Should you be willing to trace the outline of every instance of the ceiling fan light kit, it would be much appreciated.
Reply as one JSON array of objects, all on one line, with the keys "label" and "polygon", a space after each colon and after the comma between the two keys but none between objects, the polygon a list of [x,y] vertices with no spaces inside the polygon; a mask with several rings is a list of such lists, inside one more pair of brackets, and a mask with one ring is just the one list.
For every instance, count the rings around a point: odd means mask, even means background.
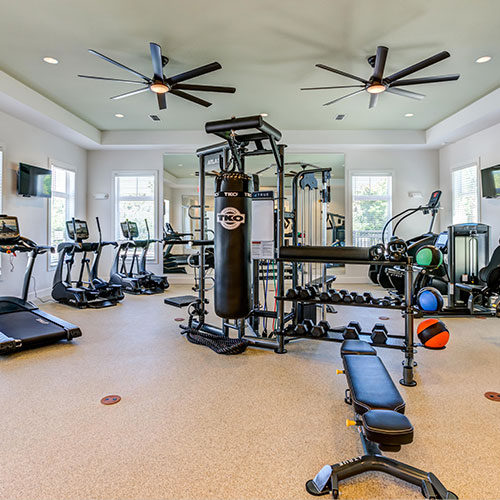
[{"label": "ceiling fan light kit", "polygon": [[384,76],[384,72],[389,48],[378,45],[376,55],[368,57],[367,61],[373,69],[373,74],[368,80],[360,77],[323,64],[316,64],[317,67],[340,75],[355,80],[360,83],[353,85],[344,85],[324,87],[311,87],[301,88],[301,90],[321,90],[347,88],[356,88],[360,89],[323,104],[325,107],[352,96],[356,95],[365,91],[370,94],[369,107],[370,109],[376,106],[379,94],[386,92],[404,97],[420,100],[426,95],[400,88],[400,87],[458,80],[461,75],[457,74],[404,79],[408,76],[450,57],[449,52],[443,51],[428,58],[401,70],[388,76]]},{"label": "ceiling fan light kit", "polygon": [[233,93],[237,90],[233,87],[182,83],[186,81],[223,68],[217,61],[173,76],[165,77],[164,68],[170,60],[162,54],[161,48],[157,43],[150,42],[150,51],[154,75],[151,78],[112,59],[92,49],[89,52],[122,69],[134,75],[138,80],[130,80],[87,75],[77,75],[82,78],[110,81],[144,86],[138,89],[111,97],[110,99],[115,100],[129,97],[143,92],[150,91],[156,94],[159,110],[167,109],[166,93],[168,93],[202,106],[209,107],[212,103],[184,91],[228,93]]}]

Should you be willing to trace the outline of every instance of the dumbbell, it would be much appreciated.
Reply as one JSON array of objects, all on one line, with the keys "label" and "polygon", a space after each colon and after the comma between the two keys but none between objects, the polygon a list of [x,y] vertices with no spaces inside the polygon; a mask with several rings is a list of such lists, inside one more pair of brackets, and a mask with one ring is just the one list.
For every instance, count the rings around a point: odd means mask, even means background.
[{"label": "dumbbell", "polygon": [[376,323],[372,329],[371,338],[372,342],[375,344],[385,344],[387,341],[388,336],[388,332],[386,326],[382,323]]},{"label": "dumbbell", "polygon": [[303,287],[298,286],[297,287],[288,289],[286,293],[286,298],[290,299],[294,299],[298,298],[299,290]]},{"label": "dumbbell", "polygon": [[359,294],[356,292],[351,292],[351,296],[353,296],[354,300],[354,302],[358,304],[362,304],[365,303],[365,298],[363,295]]},{"label": "dumbbell", "polygon": [[294,335],[299,336],[306,336],[310,335],[311,331],[314,326],[314,322],[310,319],[308,318],[303,320],[300,324],[296,325],[294,329]]},{"label": "dumbbell", "polygon": [[361,332],[361,326],[359,322],[355,321],[351,321],[344,329],[343,334],[343,338],[346,339],[354,339],[358,340],[359,339],[359,335]]},{"label": "dumbbell", "polygon": [[342,295],[337,291],[333,290],[331,291],[330,292],[330,297],[332,302],[334,303],[338,303],[342,301]]},{"label": "dumbbell", "polygon": [[391,301],[385,297],[383,298],[376,299],[377,301],[377,305],[380,307],[387,307],[391,305]]},{"label": "dumbbell", "polygon": [[332,301],[331,294],[332,292],[329,290],[325,290],[327,291],[322,291],[319,295],[319,297],[320,301],[324,302],[328,302]]},{"label": "dumbbell", "polygon": [[328,321],[324,320],[322,320],[316,325],[311,329],[311,336],[315,338],[319,338],[327,336],[330,329],[330,325]]},{"label": "dumbbell", "polygon": [[346,303],[350,303],[353,302],[353,298],[349,292],[346,290],[344,289],[339,291],[342,297],[342,302]]},{"label": "dumbbell", "polygon": [[370,304],[373,303],[374,299],[371,292],[364,292],[363,295],[364,298],[366,303]]}]

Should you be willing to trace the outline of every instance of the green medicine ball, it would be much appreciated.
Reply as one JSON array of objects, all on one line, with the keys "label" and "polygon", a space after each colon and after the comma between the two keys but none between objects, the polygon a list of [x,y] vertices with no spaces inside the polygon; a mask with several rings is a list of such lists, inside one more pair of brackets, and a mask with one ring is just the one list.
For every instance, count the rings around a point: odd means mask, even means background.
[{"label": "green medicine ball", "polygon": [[416,254],[415,258],[417,265],[424,267],[432,267],[436,268],[440,266],[443,262],[443,255],[441,251],[437,248],[435,246],[427,245],[418,250]]}]

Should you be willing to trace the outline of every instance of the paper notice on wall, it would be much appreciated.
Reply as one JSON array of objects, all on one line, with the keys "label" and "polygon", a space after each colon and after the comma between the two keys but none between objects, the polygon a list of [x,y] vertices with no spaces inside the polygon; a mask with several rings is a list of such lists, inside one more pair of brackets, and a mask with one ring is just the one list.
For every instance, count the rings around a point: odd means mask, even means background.
[{"label": "paper notice on wall", "polygon": [[274,225],[274,195],[273,191],[259,191],[252,193],[252,214],[251,237],[251,253],[252,259],[274,259],[275,255],[275,251],[274,234],[275,230]]}]

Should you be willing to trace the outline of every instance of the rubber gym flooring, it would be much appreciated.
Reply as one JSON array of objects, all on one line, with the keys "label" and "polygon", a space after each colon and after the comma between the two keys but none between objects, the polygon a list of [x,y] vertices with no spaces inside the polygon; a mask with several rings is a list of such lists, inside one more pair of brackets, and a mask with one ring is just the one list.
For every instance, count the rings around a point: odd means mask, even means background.
[{"label": "rubber gym flooring", "polygon": [[[304,485],[323,465],[355,457],[362,452],[356,429],[344,427],[346,418],[352,418],[351,409],[342,401],[346,384],[343,376],[334,375],[340,366],[339,344],[308,341],[293,344],[286,355],[255,349],[234,357],[219,356],[206,348],[190,344],[180,334],[176,317],[186,317],[186,310],[163,305],[163,296],[127,296],[121,306],[100,310],[75,310],[52,302],[41,308],[82,326],[83,336],[69,345],[64,343],[0,358],[2,421],[0,428],[0,499],[27,499],[308,499]],[[407,414],[416,428],[414,442],[392,457],[432,472],[461,498],[500,498],[500,404],[484,398],[485,391],[500,391],[500,319],[456,319],[446,319],[452,337],[446,350],[437,352],[418,350],[417,388],[398,387],[407,403]],[[346,481],[341,487],[342,498],[421,498],[419,490],[377,473]],[[339,307],[339,313],[328,318],[336,326],[356,318],[368,329],[387,311]],[[398,351],[378,349],[394,380],[400,379],[402,354]],[[119,394],[123,400],[114,406],[102,406],[99,399],[108,394]],[[390,331],[403,327],[398,312],[391,312]],[[173,286],[165,295],[189,294],[189,286]]]}]

